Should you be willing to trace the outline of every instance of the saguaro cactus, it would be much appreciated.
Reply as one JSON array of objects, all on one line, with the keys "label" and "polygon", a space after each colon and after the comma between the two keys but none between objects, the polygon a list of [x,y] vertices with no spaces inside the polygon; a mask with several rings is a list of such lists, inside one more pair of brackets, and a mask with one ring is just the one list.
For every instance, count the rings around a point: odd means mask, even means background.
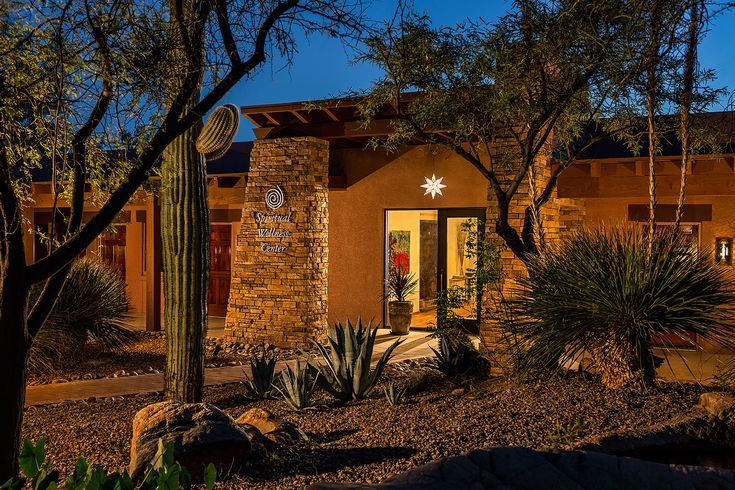
[{"label": "saguaro cactus", "polygon": [[226,104],[215,109],[210,115],[196,141],[196,149],[209,161],[219,159],[227,152],[239,127],[239,115],[238,108],[232,104]]},{"label": "saguaro cactus", "polygon": [[164,392],[164,398],[189,402],[201,401],[204,375],[204,344],[207,328],[207,308],[209,277],[209,218],[207,202],[207,181],[205,159],[195,148],[195,140],[201,130],[201,124],[197,124],[174,140],[164,151],[162,165],[161,212],[162,254],[164,274],[164,320],[166,332],[166,353],[167,357]]}]

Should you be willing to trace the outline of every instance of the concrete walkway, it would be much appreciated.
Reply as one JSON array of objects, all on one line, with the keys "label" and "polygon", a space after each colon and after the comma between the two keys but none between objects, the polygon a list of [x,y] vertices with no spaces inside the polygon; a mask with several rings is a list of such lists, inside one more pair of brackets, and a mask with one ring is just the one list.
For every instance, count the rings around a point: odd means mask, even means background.
[{"label": "concrete walkway", "polygon": [[[68,401],[159,392],[163,390],[163,374],[149,374],[117,378],[110,378],[54,384],[28,386],[26,393],[26,406],[46,405]],[[735,362],[735,356],[697,352],[679,351],[680,356],[673,352],[669,357],[669,362],[660,367],[657,374],[659,378],[670,381],[697,382],[704,384],[714,384],[717,373],[728,363]],[[405,337],[398,337],[383,331],[377,337],[373,358],[373,362],[377,361],[385,350],[398,338],[403,340],[390,359],[392,363],[406,360],[432,356],[431,346],[436,348],[436,340],[430,338],[428,332],[413,331]],[[238,382],[244,380],[244,371],[249,373],[249,366],[228,366],[205,369],[205,386]],[[282,370],[287,361],[279,361],[276,370]]]},{"label": "concrete walkway", "polygon": [[[149,374],[128,377],[110,378],[63,383],[29,386],[26,391],[26,406],[37,406],[70,401],[159,392],[163,390],[163,374]],[[411,332],[408,336],[400,337],[403,341],[394,352],[391,362],[399,362],[405,360],[433,355],[430,346],[435,344],[427,332]],[[249,372],[249,366],[229,366],[205,369],[205,386],[238,382],[244,379],[244,371]],[[399,337],[388,334],[378,333],[372,362],[377,361],[385,350]],[[287,361],[277,363],[277,371],[283,369]]]}]

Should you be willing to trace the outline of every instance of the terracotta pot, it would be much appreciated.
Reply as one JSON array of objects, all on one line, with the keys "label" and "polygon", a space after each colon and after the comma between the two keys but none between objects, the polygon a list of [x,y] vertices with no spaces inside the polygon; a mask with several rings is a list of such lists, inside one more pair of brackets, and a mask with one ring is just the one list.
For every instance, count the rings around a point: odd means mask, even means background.
[{"label": "terracotta pot", "polygon": [[407,301],[391,301],[388,305],[389,322],[390,324],[392,334],[401,335],[408,335],[412,317],[413,307],[413,302]]}]

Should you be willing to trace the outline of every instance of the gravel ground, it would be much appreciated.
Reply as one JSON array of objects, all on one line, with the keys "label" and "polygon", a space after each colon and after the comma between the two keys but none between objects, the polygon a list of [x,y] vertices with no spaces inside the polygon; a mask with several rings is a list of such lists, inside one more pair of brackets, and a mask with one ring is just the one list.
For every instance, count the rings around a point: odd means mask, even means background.
[{"label": "gravel ground", "polygon": [[[311,437],[310,442],[280,449],[263,460],[254,461],[239,475],[229,476],[221,488],[299,488],[318,481],[378,482],[410,468],[439,458],[493,445],[520,445],[536,448],[550,447],[558,427],[584,420],[583,429],[575,431],[568,442],[572,443],[590,436],[641,428],[687,411],[696,404],[701,387],[669,383],[645,391],[631,390],[611,391],[576,374],[522,384],[496,380],[466,382],[459,385],[445,381],[428,368],[416,368],[410,379],[410,385],[423,391],[414,394],[402,405],[391,407],[377,389],[370,399],[344,406],[325,404],[322,408],[302,413],[289,412],[277,401],[251,403],[244,399],[241,384],[207,388],[205,398],[236,417],[249,408],[263,407],[295,423]],[[24,435],[34,440],[45,435],[49,455],[63,474],[69,473],[78,455],[111,468],[118,468],[127,464],[133,416],[138,409],[156,400],[156,396],[138,396],[124,399],[72,403],[28,409],[24,424]],[[393,377],[406,377],[394,369]]]},{"label": "gravel ground", "polygon": [[[162,372],[165,364],[165,337],[159,333],[138,332],[138,340],[123,350],[108,350],[92,343],[85,345],[77,355],[68,356],[53,372],[31,373],[29,380],[29,385],[63,382],[84,379],[95,379],[105,377],[113,377]],[[247,364],[252,354],[260,352],[239,344],[226,344],[220,339],[207,339],[207,354],[205,362],[208,368],[228,365]],[[292,357],[296,353],[283,349],[272,349],[272,353],[279,358]],[[223,345],[213,357],[213,350],[218,343]]]}]

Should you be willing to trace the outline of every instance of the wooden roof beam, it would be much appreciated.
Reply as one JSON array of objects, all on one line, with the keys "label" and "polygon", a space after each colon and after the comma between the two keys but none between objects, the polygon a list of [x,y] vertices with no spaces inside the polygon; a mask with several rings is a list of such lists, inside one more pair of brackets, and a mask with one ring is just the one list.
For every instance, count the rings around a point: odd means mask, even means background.
[{"label": "wooden roof beam", "polygon": [[320,109],[333,121],[337,122],[341,121],[340,120],[334,113],[331,109],[324,107]]},{"label": "wooden roof beam", "polygon": [[298,110],[291,110],[290,113],[296,117],[302,124],[307,124],[309,123],[308,119],[303,116]]},{"label": "wooden roof beam", "polygon": [[269,122],[275,126],[277,126],[281,124],[280,122],[273,117],[270,113],[266,112],[262,113],[262,114]]}]

